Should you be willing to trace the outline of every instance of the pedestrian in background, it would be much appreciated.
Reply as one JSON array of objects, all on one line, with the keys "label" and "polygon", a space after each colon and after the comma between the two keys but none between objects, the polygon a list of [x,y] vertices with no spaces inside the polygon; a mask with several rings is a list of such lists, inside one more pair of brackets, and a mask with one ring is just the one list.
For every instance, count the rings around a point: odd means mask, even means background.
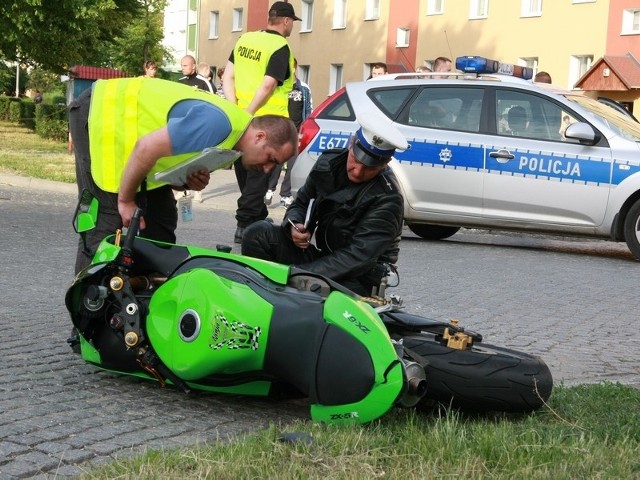
[{"label": "pedestrian in background", "polygon": [[388,71],[386,63],[380,62],[378,62],[371,65],[370,74],[367,80],[369,80],[375,77],[387,74]]},{"label": "pedestrian in background", "polygon": [[433,66],[434,66],[433,71],[436,72],[451,72],[452,68],[452,62],[449,58],[445,57],[439,57],[435,59]]},{"label": "pedestrian in background", "polygon": [[[313,108],[313,104],[309,86],[297,77],[297,60],[294,60],[294,66],[295,80],[293,89],[289,94],[289,99],[288,108],[289,116],[296,126],[299,132],[302,123],[311,113]],[[280,191],[280,206],[287,208],[292,204],[293,198],[291,195],[291,174],[297,155],[290,159],[284,167],[286,169]],[[269,186],[264,199],[266,205],[270,205],[272,201],[283,166],[277,166],[270,174]]]},{"label": "pedestrian in background", "polygon": [[157,72],[157,65],[155,61],[151,60],[145,62],[143,66],[144,74],[143,76],[147,78],[153,78],[156,76]]},{"label": "pedestrian in background", "polygon": [[206,78],[199,74],[197,71],[195,58],[190,55],[186,55],[181,60],[181,68],[183,75],[178,81],[181,83],[206,91],[210,93],[215,93],[211,85]]}]

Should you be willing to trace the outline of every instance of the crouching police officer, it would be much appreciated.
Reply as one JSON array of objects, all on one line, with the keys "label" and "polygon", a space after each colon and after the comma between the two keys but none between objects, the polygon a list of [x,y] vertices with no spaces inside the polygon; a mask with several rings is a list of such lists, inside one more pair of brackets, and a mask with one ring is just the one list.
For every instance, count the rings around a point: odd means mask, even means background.
[{"label": "crouching police officer", "polygon": [[281,227],[265,221],[256,222],[246,229],[242,244],[242,254],[290,265],[329,277],[358,294],[368,296],[372,294],[372,289],[379,286],[386,269],[384,264],[397,262],[402,227],[404,202],[395,177],[388,164],[397,149],[404,150],[408,148],[407,141],[389,121],[373,114],[365,114],[358,120],[361,127],[351,139],[348,148],[325,151],[319,158],[286,214]]}]

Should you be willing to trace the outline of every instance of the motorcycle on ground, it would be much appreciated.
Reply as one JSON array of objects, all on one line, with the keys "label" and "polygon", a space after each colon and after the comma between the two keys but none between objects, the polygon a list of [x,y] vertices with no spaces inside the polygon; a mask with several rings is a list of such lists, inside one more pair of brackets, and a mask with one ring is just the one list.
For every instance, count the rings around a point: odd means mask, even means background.
[{"label": "motorcycle on ground", "polygon": [[[542,406],[551,394],[553,383],[549,369],[539,357],[507,348],[485,344],[480,334],[466,330],[454,321],[447,323],[404,312],[398,299],[383,295],[363,298],[324,277],[292,267],[230,253],[230,247],[219,246],[216,251],[199,247],[161,243],[130,234],[117,233],[102,240],[90,265],[78,274],[66,295],[66,305],[78,334],[77,345],[84,360],[103,369],[158,381],[163,386],[168,383],[187,393],[192,389],[214,392],[263,396],[286,392],[309,397],[311,419],[328,423],[366,423],[381,417],[394,406],[413,407],[426,400],[477,411],[530,412]],[[97,200],[86,190],[81,197],[74,219],[74,228],[81,235],[95,227],[98,209]],[[141,212],[137,211],[127,232],[136,232]]]}]

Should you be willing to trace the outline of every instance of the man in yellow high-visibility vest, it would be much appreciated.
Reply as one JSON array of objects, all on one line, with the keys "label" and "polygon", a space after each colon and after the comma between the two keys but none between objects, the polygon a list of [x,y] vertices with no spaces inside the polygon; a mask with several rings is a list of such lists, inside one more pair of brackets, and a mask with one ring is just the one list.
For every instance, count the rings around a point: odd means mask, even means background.
[{"label": "man in yellow high-visibility vest", "polygon": [[87,247],[80,241],[76,263],[76,272],[88,264],[95,248],[105,236],[128,224],[137,206],[143,208],[142,237],[172,243],[176,240],[177,212],[173,189],[201,190],[208,184],[210,175],[207,168],[188,175],[186,185],[169,185],[155,180],[153,174],[176,165],[210,147],[242,151],[243,164],[249,169],[269,172],[278,164],[284,163],[297,149],[297,132],[294,123],[282,116],[270,115],[257,118],[222,98],[179,83],[153,78],[139,77],[98,81],[69,106],[69,122],[75,150],[77,178],[79,193],[87,188],[100,202],[97,227],[87,235]]},{"label": "man in yellow high-visibility vest", "polygon": [[[226,64],[222,80],[225,97],[250,113],[257,115],[274,114],[288,117],[288,94],[292,91],[294,80],[294,58],[287,40],[292,32],[294,21],[301,20],[295,14],[293,6],[289,2],[277,1],[269,8],[267,30],[246,33],[239,38]],[[243,168],[240,162],[236,160],[235,173],[241,193],[236,213],[237,227],[234,242],[241,243],[244,230],[250,223],[267,218],[268,212],[263,200],[268,188],[269,176],[258,172],[249,172]]]}]

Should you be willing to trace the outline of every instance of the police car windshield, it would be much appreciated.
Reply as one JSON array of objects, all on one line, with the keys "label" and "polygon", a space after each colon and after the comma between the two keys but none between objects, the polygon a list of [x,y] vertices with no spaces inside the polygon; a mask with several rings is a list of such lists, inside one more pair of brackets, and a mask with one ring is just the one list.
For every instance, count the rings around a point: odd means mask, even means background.
[{"label": "police car windshield", "polygon": [[602,122],[613,131],[627,140],[640,142],[640,123],[635,122],[629,117],[617,111],[613,108],[607,105],[585,96],[581,95],[568,95],[566,99],[578,104],[588,111],[594,118]]}]

